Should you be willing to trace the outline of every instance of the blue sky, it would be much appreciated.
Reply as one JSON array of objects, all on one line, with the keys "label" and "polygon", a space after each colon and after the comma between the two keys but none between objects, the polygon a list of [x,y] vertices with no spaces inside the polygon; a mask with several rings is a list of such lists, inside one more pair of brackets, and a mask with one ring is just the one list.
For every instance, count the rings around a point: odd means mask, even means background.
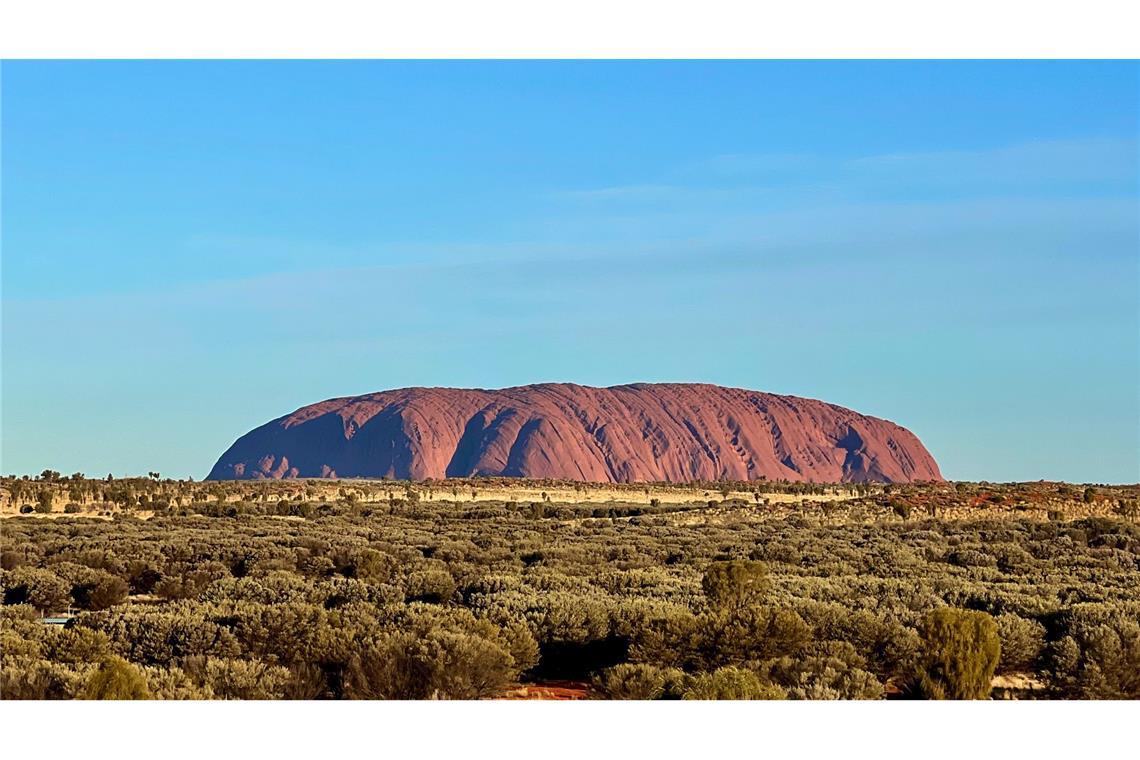
[{"label": "blue sky", "polygon": [[549,380],[605,385],[639,381],[703,381],[819,398],[897,421],[918,433],[950,479],[1140,481],[1140,194],[1138,190],[1138,63],[1109,62],[4,62],[2,69],[3,472],[142,473],[202,477],[233,439],[256,425],[320,399],[412,385],[497,387]]}]

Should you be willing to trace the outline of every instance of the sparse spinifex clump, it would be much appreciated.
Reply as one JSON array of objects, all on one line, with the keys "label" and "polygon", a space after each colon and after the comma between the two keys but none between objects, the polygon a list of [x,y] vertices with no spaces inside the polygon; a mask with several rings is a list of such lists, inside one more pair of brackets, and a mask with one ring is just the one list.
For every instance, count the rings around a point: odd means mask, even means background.
[{"label": "sparse spinifex clump", "polygon": [[160,479],[92,480],[47,472],[40,478],[2,481],[2,696],[6,699],[398,699],[524,697],[643,699],[1140,698],[1140,530],[1136,513],[1137,487],[957,483],[824,485],[779,483],[593,484],[482,479],[412,483],[375,481],[183,482]]}]

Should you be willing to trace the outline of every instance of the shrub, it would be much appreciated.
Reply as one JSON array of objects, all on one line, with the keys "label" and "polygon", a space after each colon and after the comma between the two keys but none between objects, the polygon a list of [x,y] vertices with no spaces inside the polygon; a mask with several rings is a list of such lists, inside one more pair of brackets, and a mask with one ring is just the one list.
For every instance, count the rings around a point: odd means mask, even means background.
[{"label": "shrub", "polygon": [[993,676],[1000,658],[1000,640],[994,620],[986,613],[942,607],[927,614],[921,622],[919,630],[922,642],[917,671],[909,689],[912,696],[927,699],[983,699],[989,696]]},{"label": "shrub", "polygon": [[150,693],[145,676],[133,665],[120,657],[110,657],[104,661],[89,678],[83,690],[83,698],[91,700],[144,700],[150,698]]},{"label": "shrub", "polygon": [[674,696],[677,684],[683,684],[685,677],[683,671],[675,668],[662,668],[651,665],[625,663],[605,669],[592,680],[596,689],[607,698],[617,700],[655,700]]},{"label": "shrub", "polygon": [[73,592],[76,602],[85,609],[92,610],[102,610],[123,603],[127,597],[129,588],[126,582],[119,577],[100,571],[96,571],[99,575],[90,582],[76,587]]},{"label": "shrub", "polygon": [[522,620],[511,620],[504,625],[499,632],[499,637],[512,658],[514,669],[521,673],[532,669],[539,663],[540,655],[540,647],[529,627]]},{"label": "shrub", "polygon": [[518,673],[510,653],[497,643],[481,637],[446,631],[434,631],[426,636],[411,634],[396,634],[352,659],[346,680],[346,696],[353,699],[475,699],[492,695],[505,687]]},{"label": "shrub", "polygon": [[429,570],[413,573],[408,577],[405,594],[408,601],[419,601],[440,604],[448,602],[455,593],[456,587],[454,579],[446,570],[438,569],[429,569]]},{"label": "shrub", "polygon": [[732,667],[724,667],[712,672],[698,675],[691,679],[682,697],[687,700],[776,700],[785,698],[785,694],[780,687],[762,682],[754,672],[742,668]]},{"label": "shrub", "polygon": [[631,662],[656,665],[667,668],[679,668],[687,666],[697,656],[702,630],[701,620],[686,610],[662,616],[657,616],[643,620],[632,629],[629,655]]},{"label": "shrub", "polygon": [[1044,646],[1045,628],[1039,623],[1011,613],[996,616],[995,621],[1001,644],[1001,654],[998,671],[1004,673],[1034,671]]},{"label": "shrub", "polygon": [[200,675],[200,681],[215,697],[220,699],[259,700],[282,699],[292,679],[292,675],[288,668],[254,661],[208,658]]},{"label": "shrub", "polygon": [[194,682],[181,668],[175,667],[168,668],[144,667],[142,670],[146,679],[151,698],[157,700],[204,700],[216,698],[214,694],[207,686],[202,686]]},{"label": "shrub", "polygon": [[56,663],[42,660],[20,660],[10,661],[6,656],[3,668],[0,672],[0,693],[5,700],[47,700],[74,699],[83,689],[84,682],[83,675],[73,668]]},{"label": "shrub", "polygon": [[110,654],[110,642],[106,635],[101,632],[80,627],[61,628],[52,626],[43,632],[42,644],[44,657],[55,662],[72,664],[85,663],[97,663],[106,659]]},{"label": "shrub", "polygon": [[704,662],[707,666],[737,665],[750,660],[764,660],[796,654],[811,640],[812,630],[795,611],[769,607],[751,606],[729,612],[707,616],[700,621],[703,632],[700,647]]},{"label": "shrub", "polygon": [[852,645],[845,642],[828,642],[813,648],[812,653],[799,657],[785,657],[770,661],[758,669],[766,680],[784,688],[789,699],[820,700],[871,700],[883,698],[883,686],[874,675],[866,670],[864,661]]},{"label": "shrub", "polygon": [[382,552],[366,548],[356,551],[351,555],[348,576],[372,583],[388,582],[392,577],[397,561],[392,557]]},{"label": "shrub", "polygon": [[1051,688],[1060,696],[1089,699],[1140,699],[1140,605],[1133,604],[1124,610],[1115,610],[1103,605],[1089,604],[1077,606],[1063,613],[1059,622],[1063,636],[1050,645],[1047,657]]},{"label": "shrub", "polygon": [[714,609],[735,609],[758,603],[763,600],[770,586],[766,566],[761,562],[749,560],[734,560],[713,563],[708,567],[702,580],[702,588],[709,603]]},{"label": "shrub", "polygon": [[71,601],[71,588],[69,584],[50,571],[45,569],[29,567],[19,567],[7,574],[4,583],[4,604],[28,604],[42,612],[65,611]]},{"label": "shrub", "polygon": [[972,549],[965,549],[952,552],[947,556],[947,560],[952,564],[962,567],[997,567],[997,560],[988,554]]},{"label": "shrub", "polygon": [[77,619],[77,625],[105,632],[112,643],[113,650],[133,662],[145,665],[169,665],[188,657],[199,656],[233,657],[239,653],[240,647],[233,631],[184,603],[158,608],[138,608],[122,606],[95,613],[86,613]]}]

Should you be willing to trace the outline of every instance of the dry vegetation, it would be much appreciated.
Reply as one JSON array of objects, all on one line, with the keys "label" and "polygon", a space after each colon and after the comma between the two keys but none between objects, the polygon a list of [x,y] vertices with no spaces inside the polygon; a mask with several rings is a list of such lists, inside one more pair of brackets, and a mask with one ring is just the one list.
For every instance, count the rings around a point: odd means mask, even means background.
[{"label": "dry vegetation", "polygon": [[[93,480],[47,472],[41,478],[0,480],[3,612],[1,693],[4,698],[211,698],[215,699],[589,697],[637,699],[829,699],[1030,697],[1140,698],[1140,531],[1136,487],[1076,486],[1055,483],[820,486],[780,483],[611,486],[481,479],[410,484],[376,481],[184,482],[159,479]],[[63,625],[43,622],[45,614],[67,618]]]}]

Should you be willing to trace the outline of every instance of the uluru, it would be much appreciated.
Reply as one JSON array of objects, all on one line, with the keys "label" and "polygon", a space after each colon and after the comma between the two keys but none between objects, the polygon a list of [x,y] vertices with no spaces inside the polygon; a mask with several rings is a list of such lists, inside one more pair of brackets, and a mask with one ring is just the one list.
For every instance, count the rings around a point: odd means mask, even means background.
[{"label": "uluru", "polygon": [[901,482],[942,480],[936,461],[912,432],[896,424],[818,400],[705,384],[675,383],[640,383],[603,388],[551,382],[501,389],[408,388],[329,400],[304,407],[261,426],[240,437],[217,461],[208,479],[307,478],[387,478],[415,480],[481,476],[540,478],[604,482],[664,482],[778,480],[806,482]]}]

